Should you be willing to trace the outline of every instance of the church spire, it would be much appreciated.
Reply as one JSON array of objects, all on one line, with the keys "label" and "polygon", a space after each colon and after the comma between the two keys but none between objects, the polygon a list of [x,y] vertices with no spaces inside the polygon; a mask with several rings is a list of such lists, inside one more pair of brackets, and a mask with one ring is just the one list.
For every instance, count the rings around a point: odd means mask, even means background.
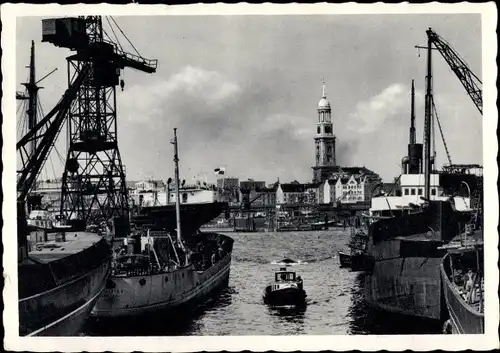
[{"label": "church spire", "polygon": [[324,78],[323,77],[322,84],[322,98],[326,98],[326,87]]}]

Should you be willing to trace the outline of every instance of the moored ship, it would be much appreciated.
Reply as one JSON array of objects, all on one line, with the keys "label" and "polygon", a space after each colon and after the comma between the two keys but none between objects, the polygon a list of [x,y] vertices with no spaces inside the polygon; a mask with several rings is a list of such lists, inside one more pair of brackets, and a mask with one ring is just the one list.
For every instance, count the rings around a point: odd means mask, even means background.
[{"label": "moored ship", "polygon": [[[87,319],[96,300],[102,291],[109,273],[111,258],[111,246],[106,240],[95,233],[86,232],[64,225],[50,219],[47,212],[39,209],[42,197],[34,192],[36,181],[48,152],[56,139],[56,135],[40,140],[42,128],[53,129],[55,123],[45,120],[48,127],[37,121],[37,92],[39,88],[35,76],[35,47],[32,41],[29,83],[26,83],[27,95],[17,93],[17,99],[28,101],[28,129],[16,146],[22,157],[22,166],[18,172],[17,189],[18,260],[19,336],[64,336],[77,334]],[[67,109],[82,79],[81,75],[71,85],[58,105],[61,110]]]},{"label": "moored ship", "polygon": [[29,236],[37,238],[30,242],[32,246],[29,250],[26,257],[18,266],[19,290],[19,335],[24,336],[59,336],[74,335],[79,332],[86,321],[97,299],[103,290],[109,274],[111,259],[111,248],[109,243],[103,238],[94,233],[69,231],[49,234],[45,232],[35,231]]},{"label": "moored ship", "polygon": [[[152,229],[161,229],[171,233],[175,231],[177,222],[176,217],[176,187],[169,178],[165,186],[165,190],[143,190],[136,188],[131,196],[134,204],[132,208],[133,212],[131,220],[137,227]],[[191,234],[195,232],[202,226],[228,210],[228,203],[218,201],[216,187],[209,185],[203,185],[199,182],[194,185],[181,185],[179,189],[180,197],[180,216],[181,228],[185,234]],[[140,182],[143,183],[151,184],[151,182]]]},{"label": "moored ship", "polygon": [[408,148],[408,156],[403,159],[403,173],[400,178],[399,196],[382,196],[372,199],[370,234],[368,246],[374,261],[372,271],[365,279],[365,298],[368,303],[383,311],[441,322],[447,315],[443,297],[440,268],[441,260],[445,253],[442,246],[464,231],[465,227],[474,216],[476,202],[482,191],[482,167],[475,165],[451,165],[440,172],[434,171],[435,155],[431,155],[431,132],[434,106],[432,92],[431,45],[435,39],[435,33],[429,30],[427,75],[426,80],[426,91],[424,144],[415,144],[414,109],[414,93],[412,93],[412,103],[410,137]]},{"label": "moored ship", "polygon": [[[195,228],[201,226],[199,218],[194,225],[180,221],[187,215],[182,212],[180,189],[176,190],[175,213],[172,221],[164,210],[157,213],[149,213],[149,218],[143,215],[140,219],[140,228],[133,237],[134,244],[116,257],[111,277],[107,282],[106,289],[98,301],[92,313],[95,318],[103,319],[141,316],[176,311],[187,308],[191,309],[219,290],[228,287],[233,241],[230,237],[214,233],[198,232]],[[178,167],[177,136],[174,128],[175,167],[176,183],[179,186]],[[211,211],[203,216],[206,223],[216,217],[219,213]],[[196,219],[196,213],[192,213],[192,219]]]},{"label": "moored ship", "polygon": [[443,286],[443,292],[449,317],[444,326],[444,332],[455,334],[484,334],[484,265],[483,250],[484,246],[482,229],[474,229],[470,227],[462,234],[445,246],[447,253],[443,258],[440,267]]}]

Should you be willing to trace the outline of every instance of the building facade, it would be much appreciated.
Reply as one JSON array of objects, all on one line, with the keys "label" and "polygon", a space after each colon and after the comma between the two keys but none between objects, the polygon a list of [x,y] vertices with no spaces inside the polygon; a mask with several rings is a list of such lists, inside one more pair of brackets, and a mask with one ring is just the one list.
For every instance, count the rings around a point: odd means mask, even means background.
[{"label": "building facade", "polygon": [[319,185],[315,184],[303,184],[296,182],[291,182],[293,183],[279,184],[276,190],[276,204],[283,205],[316,205],[318,202],[318,191]]},{"label": "building facade", "polygon": [[233,203],[237,203],[240,201],[239,188],[239,178],[230,177],[217,178],[217,187],[219,191],[219,197],[221,201],[226,202]]},{"label": "building facade", "polygon": [[319,203],[327,204],[342,203],[361,203],[369,202],[375,190],[375,187],[381,183],[381,179],[379,175],[365,167],[337,167],[330,175],[330,177],[321,184],[318,191]]},{"label": "building facade", "polygon": [[330,103],[326,97],[325,86],[323,83],[323,92],[322,97],[318,104],[317,113],[318,111],[318,119],[316,124],[315,149],[315,164],[313,167],[313,183],[320,183],[327,179],[329,174],[336,165],[336,161],[335,142],[336,138],[333,132],[333,126],[331,118],[331,110]]}]

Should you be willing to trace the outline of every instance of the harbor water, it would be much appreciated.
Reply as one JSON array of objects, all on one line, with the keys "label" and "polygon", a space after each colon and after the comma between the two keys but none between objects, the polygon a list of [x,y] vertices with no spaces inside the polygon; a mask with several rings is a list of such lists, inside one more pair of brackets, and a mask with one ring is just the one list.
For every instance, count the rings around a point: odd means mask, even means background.
[{"label": "harbor water", "polygon": [[[232,233],[227,234],[235,239],[232,260],[229,288],[197,309],[193,315],[172,318],[159,313],[154,319],[146,321],[135,319],[109,325],[103,330],[101,325],[95,325],[90,320],[82,334],[90,336],[147,335],[161,336],[166,335],[297,335],[370,334],[400,334],[439,333],[439,328],[410,321],[404,318],[388,317],[388,313],[379,313],[365,304],[363,300],[364,274],[340,267],[337,252],[346,248],[350,234],[349,229],[335,228],[328,231]],[[280,268],[279,262],[285,256],[299,262],[291,267],[304,281],[304,288],[307,293],[307,306],[301,310],[277,310],[269,308],[263,303],[262,294],[265,287],[274,277],[274,272]]]}]

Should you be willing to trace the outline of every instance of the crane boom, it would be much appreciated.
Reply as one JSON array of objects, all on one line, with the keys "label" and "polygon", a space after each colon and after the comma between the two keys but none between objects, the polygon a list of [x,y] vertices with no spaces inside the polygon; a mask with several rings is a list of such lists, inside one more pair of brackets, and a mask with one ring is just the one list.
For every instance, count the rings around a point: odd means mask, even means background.
[{"label": "crane boom", "polygon": [[[35,183],[36,179],[42,168],[55,142],[64,122],[68,112],[88,71],[87,66],[75,79],[56,106],[37,124],[25,135],[20,139],[16,146],[21,158],[22,167],[18,172],[17,188],[18,194],[18,201],[24,201]],[[38,140],[34,152],[30,153],[27,148],[31,142]]]},{"label": "crane boom", "polygon": [[466,63],[450,45],[442,38],[430,28],[426,32],[429,39],[441,54],[452,70],[458,78],[466,90],[468,94],[479,111],[482,115],[483,111],[482,88],[482,82],[470,69]]}]

